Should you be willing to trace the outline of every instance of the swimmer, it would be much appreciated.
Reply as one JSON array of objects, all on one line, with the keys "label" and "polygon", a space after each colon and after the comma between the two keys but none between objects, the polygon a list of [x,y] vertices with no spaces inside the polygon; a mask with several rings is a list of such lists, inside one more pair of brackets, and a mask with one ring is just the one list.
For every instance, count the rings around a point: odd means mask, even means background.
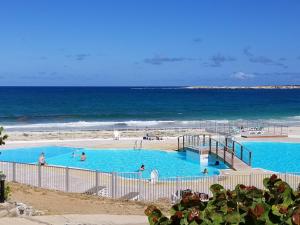
[{"label": "swimmer", "polygon": [[139,170],[140,171],[144,171],[145,170],[145,166],[142,164]]},{"label": "swimmer", "polygon": [[46,165],[46,162],[44,153],[42,152],[39,157],[38,164],[42,166]]},{"label": "swimmer", "polygon": [[82,152],[80,159],[80,161],[85,161],[86,160],[86,156],[84,152]]},{"label": "swimmer", "polygon": [[202,173],[204,174],[208,174],[208,170],[209,169],[205,168]]}]

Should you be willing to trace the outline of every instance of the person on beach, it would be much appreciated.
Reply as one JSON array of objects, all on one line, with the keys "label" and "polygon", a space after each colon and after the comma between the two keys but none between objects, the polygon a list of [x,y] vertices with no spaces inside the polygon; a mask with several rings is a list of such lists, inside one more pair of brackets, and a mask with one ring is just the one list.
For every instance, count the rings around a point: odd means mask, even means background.
[{"label": "person on beach", "polygon": [[86,157],[85,152],[82,152],[80,159],[80,161],[85,161],[86,159]]},{"label": "person on beach", "polygon": [[46,165],[46,162],[44,153],[42,152],[39,157],[39,159],[38,164],[42,166]]},{"label": "person on beach", "polygon": [[142,164],[139,170],[141,172],[145,170],[145,166]]},{"label": "person on beach", "polygon": [[208,174],[208,170],[209,169],[205,168],[202,173],[204,174]]}]

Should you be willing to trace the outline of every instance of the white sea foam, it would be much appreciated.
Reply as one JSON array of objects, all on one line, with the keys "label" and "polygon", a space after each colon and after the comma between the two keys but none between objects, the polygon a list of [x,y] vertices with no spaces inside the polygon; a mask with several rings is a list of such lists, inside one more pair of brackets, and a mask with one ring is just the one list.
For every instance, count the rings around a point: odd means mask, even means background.
[{"label": "white sea foam", "polygon": [[[39,123],[34,123],[26,124],[22,123],[8,124],[2,124],[6,130],[15,131],[38,131],[61,130],[91,130],[114,129],[119,129],[126,128],[124,129],[139,128],[159,128],[192,127],[197,128],[204,127],[210,125],[212,126],[226,124],[232,122],[241,122],[244,120],[228,120],[224,119],[225,120],[162,120],[148,120],[144,121],[140,120],[116,121],[87,121],[65,122]],[[272,119],[264,120],[262,122],[278,124],[293,125],[300,124],[300,116],[295,116],[279,120]]]},{"label": "white sea foam", "polygon": [[295,120],[300,121],[300,116],[294,116],[290,117],[287,117],[288,120]]},{"label": "white sea foam", "polygon": [[90,122],[84,121],[72,122],[50,123],[44,123],[22,124],[14,124],[4,125],[4,128],[8,130],[28,130],[32,129],[36,130],[37,129],[41,130],[46,129],[59,129],[78,128],[82,129],[95,128],[115,127],[148,127],[161,126],[174,124],[177,122],[173,121],[137,121],[131,120],[133,121],[96,121]]}]

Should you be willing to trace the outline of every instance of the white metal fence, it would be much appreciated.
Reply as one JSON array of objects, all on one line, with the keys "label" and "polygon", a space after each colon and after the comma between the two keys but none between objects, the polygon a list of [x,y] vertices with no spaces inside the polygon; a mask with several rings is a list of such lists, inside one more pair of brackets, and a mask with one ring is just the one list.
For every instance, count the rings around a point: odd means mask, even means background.
[{"label": "white metal fence", "polygon": [[[73,168],[50,166],[41,166],[29,164],[8,162],[0,162],[0,170],[7,176],[7,180],[38,187],[54,190],[58,190],[66,192],[82,193],[93,194],[106,197],[146,201],[171,200],[177,191],[189,189],[195,192],[206,193],[211,196],[209,188],[212,184],[217,183],[221,184],[227,189],[234,189],[237,184],[242,184],[257,187],[263,189],[263,179],[274,174],[265,172],[242,175],[208,176],[196,177],[183,177],[165,178],[153,183],[148,179],[142,178],[141,173],[136,172],[124,173],[106,173],[95,171]],[[278,176],[291,185],[293,189],[297,189],[300,182],[300,173],[277,173]]]}]

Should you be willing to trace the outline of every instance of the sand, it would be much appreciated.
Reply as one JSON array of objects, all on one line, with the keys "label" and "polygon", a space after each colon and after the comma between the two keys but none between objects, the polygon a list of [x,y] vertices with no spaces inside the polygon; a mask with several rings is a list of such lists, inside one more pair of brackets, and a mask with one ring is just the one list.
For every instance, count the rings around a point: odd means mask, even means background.
[{"label": "sand", "polygon": [[[150,203],[145,203],[140,201],[136,201],[114,200],[112,199],[83,194],[68,193],[62,192],[43,189],[20,184],[16,183],[9,183],[12,190],[12,193],[9,201],[17,202],[21,202],[34,208],[43,211],[47,215],[77,214],[100,214],[123,215],[144,215],[144,211]],[[160,208],[167,213],[171,205],[167,202],[160,201],[159,203],[154,203]]]},{"label": "sand", "polygon": [[[80,139],[112,139],[114,136],[114,132],[106,130],[101,130],[97,131],[62,131],[40,132],[6,132],[9,136],[9,141],[20,141],[53,140],[68,140],[73,139],[71,140]],[[146,130],[142,129],[138,130],[127,130],[119,131],[120,133],[121,139],[128,138],[141,138],[147,134],[147,133],[152,136],[167,137],[177,137],[181,135],[188,134],[195,134],[204,133],[204,130],[200,129],[191,129],[193,128],[187,129],[181,128],[175,129],[166,129]]]}]

